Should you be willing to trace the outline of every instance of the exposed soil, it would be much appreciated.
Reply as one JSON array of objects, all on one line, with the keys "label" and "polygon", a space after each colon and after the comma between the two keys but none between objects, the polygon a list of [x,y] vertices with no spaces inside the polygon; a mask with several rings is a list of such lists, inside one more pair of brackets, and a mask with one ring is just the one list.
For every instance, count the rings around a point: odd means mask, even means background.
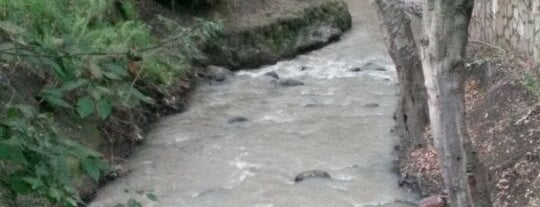
[{"label": "exposed soil", "polygon": [[[469,45],[469,55],[468,79],[466,83],[466,103],[468,131],[475,146],[481,163],[487,166],[488,186],[494,207],[527,207],[540,206],[540,107],[538,98],[523,85],[524,74],[539,75],[539,70],[528,60],[517,55],[503,54],[497,50],[478,45]],[[442,185],[436,153],[431,145],[418,149],[412,149],[401,162],[400,167],[403,183],[416,190],[420,191],[423,196],[442,193]],[[428,128],[426,135],[429,139],[430,134]]]}]

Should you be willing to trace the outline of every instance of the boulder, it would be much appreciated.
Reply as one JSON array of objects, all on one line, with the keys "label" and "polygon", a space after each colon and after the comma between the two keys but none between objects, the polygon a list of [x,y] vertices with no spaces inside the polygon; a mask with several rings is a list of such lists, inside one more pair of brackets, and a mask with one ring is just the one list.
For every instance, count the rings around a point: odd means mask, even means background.
[{"label": "boulder", "polygon": [[215,81],[221,82],[226,80],[228,76],[234,76],[234,73],[231,71],[223,67],[216,66],[212,66],[212,65],[207,67],[207,78],[208,78]]}]

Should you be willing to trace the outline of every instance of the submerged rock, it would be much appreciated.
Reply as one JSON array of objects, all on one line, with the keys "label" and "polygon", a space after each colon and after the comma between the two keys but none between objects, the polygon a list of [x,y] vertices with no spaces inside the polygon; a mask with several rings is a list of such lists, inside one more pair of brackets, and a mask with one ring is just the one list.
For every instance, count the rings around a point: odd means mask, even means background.
[{"label": "submerged rock", "polygon": [[322,106],[322,104],[310,103],[306,104],[303,106],[309,108],[313,107],[317,107]]},{"label": "submerged rock", "polygon": [[387,71],[387,69],[380,65],[372,62],[369,62],[360,67],[361,69],[361,71]]},{"label": "submerged rock", "polygon": [[304,85],[304,81],[303,83],[302,81],[290,78],[289,78],[282,80],[278,82],[281,86],[290,87],[298,86],[303,85]]},{"label": "submerged rock", "polygon": [[354,72],[361,72],[362,70],[362,68],[358,67],[355,67],[348,69],[349,71]]},{"label": "submerged rock", "polygon": [[386,71],[388,70],[384,67],[378,64],[371,61],[370,61],[359,67],[354,67],[347,69],[351,72],[355,72],[370,71]]},{"label": "submerged rock", "polygon": [[364,106],[364,107],[373,108],[379,107],[379,104],[375,103],[370,103],[365,105]]},{"label": "submerged rock", "polygon": [[305,171],[297,175],[294,179],[295,182],[300,182],[306,179],[314,178],[318,178],[331,179],[331,177],[329,173],[325,171],[319,170],[308,170],[310,171]]},{"label": "submerged rock", "polygon": [[268,76],[275,78],[276,79],[280,79],[279,75],[275,72],[273,71],[269,72],[268,72],[263,75]]},{"label": "submerged rock", "polygon": [[249,120],[245,117],[238,116],[236,117],[231,118],[226,122],[230,124],[235,123],[245,122]]}]

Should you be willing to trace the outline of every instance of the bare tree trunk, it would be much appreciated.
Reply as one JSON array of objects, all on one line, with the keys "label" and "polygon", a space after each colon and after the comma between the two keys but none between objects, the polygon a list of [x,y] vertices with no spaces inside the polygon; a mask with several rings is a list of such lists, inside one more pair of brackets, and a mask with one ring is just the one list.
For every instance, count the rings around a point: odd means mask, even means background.
[{"label": "bare tree trunk", "polygon": [[398,1],[394,0],[373,0],[372,3],[377,11],[379,18],[382,23],[382,27],[385,37],[387,48],[396,66],[400,83],[400,92],[401,96],[396,115],[399,130],[403,131],[401,134],[405,136],[406,143],[412,148],[425,145],[426,141],[423,137],[423,132],[429,121],[427,105],[427,98],[419,53],[414,38],[409,19],[402,9]]},{"label": "bare tree trunk", "polygon": [[421,56],[428,96],[429,112],[436,146],[439,156],[442,174],[447,192],[450,206],[455,207],[471,207],[473,201],[468,181],[467,166],[467,153],[463,143],[469,140],[466,128],[464,100],[464,76],[465,68],[464,59],[468,36],[468,28],[473,6],[473,0],[426,0],[423,9],[423,18],[424,36],[421,40]]},{"label": "bare tree trunk", "polygon": [[[426,83],[431,89],[431,104],[437,104],[431,114],[437,122],[436,143],[439,152],[447,189],[452,203],[459,207],[458,199],[465,199],[461,203],[474,202],[476,207],[490,207],[491,203],[487,189],[484,165],[478,162],[471,140],[465,131],[463,77],[464,68],[463,59],[468,36],[468,25],[472,8],[472,1],[448,2],[444,6],[441,1],[429,0],[430,11],[424,23],[424,29],[427,33],[423,41],[424,45],[422,49],[424,58],[424,64],[429,64],[428,71],[424,72],[430,76]],[[407,15],[403,11],[412,11],[411,15],[422,15],[420,7],[422,0],[371,0],[383,24],[382,28],[386,38],[387,47],[396,65],[401,86],[401,101],[396,116],[399,127],[404,129],[405,141],[411,146],[423,145],[427,142],[421,138],[424,128],[428,123],[426,92],[424,85],[424,77],[417,48],[418,41],[412,30],[409,17],[415,17]],[[435,42],[429,48],[429,41]]]}]

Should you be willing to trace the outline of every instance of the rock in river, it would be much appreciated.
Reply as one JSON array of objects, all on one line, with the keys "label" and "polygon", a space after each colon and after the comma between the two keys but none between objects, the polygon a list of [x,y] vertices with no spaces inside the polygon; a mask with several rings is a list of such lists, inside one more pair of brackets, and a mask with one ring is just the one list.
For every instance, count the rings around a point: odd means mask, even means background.
[{"label": "rock in river", "polygon": [[227,123],[231,124],[236,123],[245,122],[249,120],[245,117],[237,116],[238,117],[233,117],[228,120]]},{"label": "rock in river", "polygon": [[379,107],[379,104],[375,103],[370,103],[365,105],[364,106],[364,107],[373,108]]},{"label": "rock in river", "polygon": [[280,79],[278,74],[276,72],[272,71],[270,72],[268,72],[263,75],[268,76],[275,78],[276,79]]},{"label": "rock in river", "polygon": [[304,81],[303,83],[302,81],[290,78],[286,78],[288,79],[284,79],[280,81],[279,80],[279,84],[282,86],[288,87],[292,87],[297,86],[304,85]]},{"label": "rock in river", "polygon": [[370,61],[359,67],[353,67],[348,69],[349,71],[354,72],[371,71],[387,71],[387,69],[380,65],[376,63],[374,63]]},{"label": "rock in river", "polygon": [[227,79],[227,76],[234,76],[234,73],[231,71],[225,68],[217,66],[208,66],[207,69],[207,77],[212,80],[216,81],[221,82]]},{"label": "rock in river", "polygon": [[310,171],[305,171],[297,175],[294,179],[295,182],[300,182],[306,179],[315,178],[320,178],[331,179],[331,177],[328,172],[320,170],[308,170]]}]

